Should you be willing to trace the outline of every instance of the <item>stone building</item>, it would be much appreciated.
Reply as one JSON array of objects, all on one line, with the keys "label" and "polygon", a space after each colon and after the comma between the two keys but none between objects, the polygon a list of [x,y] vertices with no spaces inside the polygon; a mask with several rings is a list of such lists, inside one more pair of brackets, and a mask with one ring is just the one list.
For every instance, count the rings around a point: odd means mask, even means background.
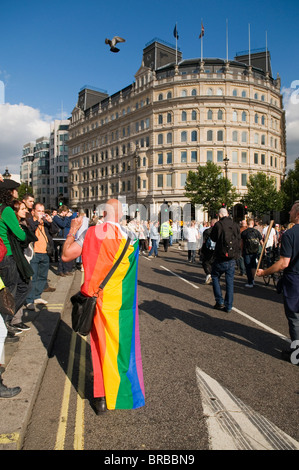
[{"label": "stone building", "polygon": [[[159,40],[154,40],[144,48],[142,63],[132,84],[110,96],[103,90],[97,90],[86,86],[80,90],[77,104],[73,110],[69,128],[69,187],[70,207],[86,209],[90,215],[110,197],[123,198],[130,207],[139,204],[158,214],[162,203],[182,207],[189,201],[183,193],[188,171],[212,161],[221,167],[226,175],[241,194],[246,193],[246,185],[250,175],[260,171],[275,177],[278,189],[285,174],[286,162],[285,117],[280,89],[280,79],[272,77],[269,51],[260,51],[249,55],[243,54],[230,61],[220,59],[200,58],[183,60],[181,53]],[[199,214],[201,220],[207,216]]]}]

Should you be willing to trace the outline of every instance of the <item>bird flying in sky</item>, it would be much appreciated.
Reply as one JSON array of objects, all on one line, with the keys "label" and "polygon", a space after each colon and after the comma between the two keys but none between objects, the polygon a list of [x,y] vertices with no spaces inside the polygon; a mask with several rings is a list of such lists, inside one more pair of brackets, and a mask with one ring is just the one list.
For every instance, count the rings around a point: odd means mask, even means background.
[{"label": "bird flying in sky", "polygon": [[114,36],[112,40],[106,38],[104,42],[110,46],[110,51],[115,53],[120,52],[118,51],[121,50],[116,47],[115,46],[116,44],[121,42],[125,42],[125,39],[122,38],[118,36]]}]

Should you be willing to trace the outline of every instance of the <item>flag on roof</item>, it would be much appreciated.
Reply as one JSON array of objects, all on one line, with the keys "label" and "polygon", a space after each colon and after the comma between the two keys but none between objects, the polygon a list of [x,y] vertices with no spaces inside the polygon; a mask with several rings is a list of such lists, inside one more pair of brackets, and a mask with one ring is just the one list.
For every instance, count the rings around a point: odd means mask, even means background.
[{"label": "flag on roof", "polygon": [[199,38],[202,38],[204,35],[204,27],[202,23],[201,25],[201,32],[199,36]]},{"label": "flag on roof", "polygon": [[174,37],[177,39],[179,39],[179,37],[177,29],[177,25],[176,24],[173,32]]}]

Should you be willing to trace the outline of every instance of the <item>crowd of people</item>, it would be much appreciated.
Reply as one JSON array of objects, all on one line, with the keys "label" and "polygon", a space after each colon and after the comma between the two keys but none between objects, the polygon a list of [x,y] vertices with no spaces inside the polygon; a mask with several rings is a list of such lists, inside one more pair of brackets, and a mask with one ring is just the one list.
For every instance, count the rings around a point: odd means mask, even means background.
[{"label": "crowd of people", "polygon": [[[34,310],[38,304],[46,305],[47,301],[41,297],[43,292],[52,292],[56,289],[48,284],[48,273],[51,260],[55,261],[58,267],[56,272],[58,276],[70,276],[78,268],[84,270],[84,256],[83,243],[88,227],[105,224],[105,214],[101,216],[95,215],[89,219],[84,212],[72,212],[64,205],[54,210],[45,209],[43,204],[35,201],[32,195],[26,194],[22,200],[18,199],[17,189],[19,184],[11,180],[4,180],[0,179],[0,238],[5,245],[6,253],[0,261],[0,294],[2,284],[13,295],[16,313],[11,317],[0,313],[0,397],[12,397],[21,392],[19,387],[8,388],[4,385],[1,376],[3,370],[5,341],[17,341],[20,333],[31,328],[23,321],[24,309]],[[151,221],[141,221],[138,217],[129,219],[123,216],[116,222],[124,233],[129,234],[139,246],[139,253],[151,259],[159,256],[159,245],[166,253],[174,243],[178,250],[187,250],[186,263],[200,263],[205,273],[205,284],[212,284],[216,309],[230,313],[233,305],[234,277],[236,269],[241,276],[246,276],[245,288],[253,288],[255,275],[270,274],[275,268],[290,270],[294,274],[292,282],[297,282],[299,273],[298,261],[295,255],[299,251],[298,242],[299,203],[296,207],[289,226],[275,225],[270,231],[268,225],[251,218],[244,219],[238,224],[232,221],[225,208],[219,209],[219,217],[203,223],[166,220],[159,223],[158,219]],[[285,303],[285,310],[289,322],[291,339],[299,342],[299,305],[291,305]],[[266,239],[265,256],[266,261],[263,269],[256,273],[257,262]],[[283,241],[285,232],[295,233],[290,243],[296,246],[294,251],[287,250]],[[225,274],[225,296],[223,296],[220,284],[220,277]],[[224,253],[223,245],[231,243],[230,251]],[[288,263],[278,263],[281,258],[286,259],[286,252]],[[227,233],[231,236],[233,241],[227,243]],[[0,308],[3,301],[0,295]],[[100,409],[105,407],[101,401]]]}]

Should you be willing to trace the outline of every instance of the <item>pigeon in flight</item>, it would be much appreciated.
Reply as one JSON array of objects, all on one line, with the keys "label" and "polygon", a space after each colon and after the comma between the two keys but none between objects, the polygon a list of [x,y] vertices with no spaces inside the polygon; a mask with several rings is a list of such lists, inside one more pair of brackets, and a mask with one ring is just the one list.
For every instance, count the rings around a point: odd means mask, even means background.
[{"label": "pigeon in flight", "polygon": [[124,39],[120,37],[116,36],[111,40],[106,38],[104,42],[110,46],[110,51],[115,53],[119,52],[120,48],[119,50],[115,45],[120,42],[125,42],[125,39]]}]

